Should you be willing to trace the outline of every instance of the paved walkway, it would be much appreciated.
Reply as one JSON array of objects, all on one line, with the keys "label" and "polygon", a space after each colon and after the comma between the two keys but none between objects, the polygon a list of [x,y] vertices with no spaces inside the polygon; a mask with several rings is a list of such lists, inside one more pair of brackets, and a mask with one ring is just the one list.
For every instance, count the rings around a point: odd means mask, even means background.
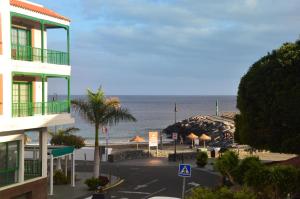
[{"label": "paved walkway", "polygon": [[[50,199],[80,199],[85,198],[92,195],[93,193],[93,191],[89,191],[87,186],[84,183],[84,181],[88,178],[92,177],[92,172],[76,172],[76,186],[74,187],[69,186],[71,185],[54,185],[54,194],[55,195],[47,197]],[[117,181],[118,179],[117,177],[113,176],[111,176],[111,182],[113,183]]]}]

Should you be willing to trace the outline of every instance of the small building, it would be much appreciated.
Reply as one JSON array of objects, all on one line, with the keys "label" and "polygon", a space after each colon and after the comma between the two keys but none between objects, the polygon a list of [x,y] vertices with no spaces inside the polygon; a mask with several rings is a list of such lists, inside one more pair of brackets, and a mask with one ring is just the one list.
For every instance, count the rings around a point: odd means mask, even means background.
[{"label": "small building", "polygon": [[[75,123],[70,113],[70,79],[71,75],[70,54],[70,20],[59,14],[38,4],[23,0],[1,0],[0,3],[0,199],[22,199],[26,198],[35,199],[46,199],[48,194],[47,185],[47,157],[48,132],[47,128],[56,125],[62,125]],[[37,159],[33,161],[27,161],[24,156],[25,142],[25,134],[27,131],[36,132],[39,142],[39,155]],[[50,29],[55,31],[59,29],[63,30],[66,39],[63,43],[66,47],[64,52],[59,51],[48,48],[47,37],[51,34]],[[48,90],[50,78],[61,79],[65,82],[63,86],[66,88],[64,100],[53,99],[49,100]]]}]

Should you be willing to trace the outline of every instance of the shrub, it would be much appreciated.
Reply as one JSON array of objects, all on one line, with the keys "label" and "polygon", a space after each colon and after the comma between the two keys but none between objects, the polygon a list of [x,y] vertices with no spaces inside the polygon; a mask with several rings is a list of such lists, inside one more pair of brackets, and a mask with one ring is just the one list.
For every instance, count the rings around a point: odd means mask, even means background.
[{"label": "shrub", "polygon": [[66,176],[61,170],[57,170],[56,172],[55,170],[53,177],[54,183],[55,185],[59,185],[68,184],[68,180]]},{"label": "shrub", "polygon": [[231,151],[226,151],[221,157],[217,159],[215,163],[215,168],[224,176],[222,177],[227,177],[232,184],[234,184],[234,173],[239,163],[238,155],[235,152]]},{"label": "shrub", "polygon": [[93,177],[85,180],[85,184],[89,187],[89,190],[95,190],[99,188],[97,187],[102,187],[108,184],[109,183],[109,179],[105,176],[98,176],[100,177],[96,178]]},{"label": "shrub", "polygon": [[50,132],[50,133],[52,137],[50,141],[51,145],[60,145],[69,146],[73,146],[77,149],[81,148],[85,146],[84,138],[80,137],[82,136],[78,136],[71,134],[72,131],[76,131],[78,129],[74,128],[68,128],[70,129],[60,130],[56,133]]},{"label": "shrub", "polygon": [[198,167],[203,167],[207,164],[208,158],[207,152],[198,152],[196,158],[196,163]]},{"label": "shrub", "polygon": [[89,190],[96,190],[100,185],[99,186],[100,182],[98,178],[91,177],[93,178],[86,179],[84,183],[89,187]]},{"label": "shrub", "polygon": [[205,188],[197,188],[193,189],[191,194],[186,198],[188,199],[256,199],[256,198],[255,194],[248,189],[245,188],[239,191],[235,192],[225,187],[222,187],[222,188],[215,190],[213,190]]},{"label": "shrub", "polygon": [[244,185],[244,180],[246,172],[251,169],[256,169],[263,166],[258,157],[248,157],[244,159],[243,159],[238,166],[234,173],[234,175],[235,181],[242,185],[243,183]]}]

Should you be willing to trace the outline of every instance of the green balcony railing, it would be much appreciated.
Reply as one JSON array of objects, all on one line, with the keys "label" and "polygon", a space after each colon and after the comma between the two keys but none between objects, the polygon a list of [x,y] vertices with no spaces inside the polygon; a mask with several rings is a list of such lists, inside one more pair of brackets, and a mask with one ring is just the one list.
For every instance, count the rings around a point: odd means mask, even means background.
[{"label": "green balcony railing", "polygon": [[12,184],[17,183],[18,179],[17,177],[18,169],[19,168],[9,168],[11,169],[0,170],[0,187],[6,186]]},{"label": "green balcony railing", "polygon": [[[43,107],[43,103],[41,102],[20,103],[13,103],[12,106],[12,113],[13,117],[24,117],[38,115],[45,115],[56,114],[65,113],[69,112],[70,108],[70,102],[67,100],[63,101],[55,101],[45,102]],[[44,107],[44,112],[43,110]]]},{"label": "green balcony railing", "polygon": [[42,49],[29,46],[18,45],[16,44],[12,44],[11,47],[11,53],[12,59],[26,61],[36,61],[43,62],[51,64],[65,65],[69,65],[69,58],[68,53],[48,49],[44,49],[43,52],[43,56],[42,53]]},{"label": "green balcony railing", "polygon": [[31,179],[33,178],[40,177],[42,173],[42,162],[39,160],[24,160],[24,176],[25,180]]}]

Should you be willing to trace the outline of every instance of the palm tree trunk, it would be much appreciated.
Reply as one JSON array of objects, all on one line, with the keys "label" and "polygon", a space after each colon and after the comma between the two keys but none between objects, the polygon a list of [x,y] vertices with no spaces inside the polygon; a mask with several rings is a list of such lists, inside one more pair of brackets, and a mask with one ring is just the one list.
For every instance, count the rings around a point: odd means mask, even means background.
[{"label": "palm tree trunk", "polygon": [[94,177],[97,178],[99,177],[100,169],[100,162],[99,145],[99,140],[98,142],[99,136],[99,125],[97,124],[95,124],[95,142],[94,159]]}]

